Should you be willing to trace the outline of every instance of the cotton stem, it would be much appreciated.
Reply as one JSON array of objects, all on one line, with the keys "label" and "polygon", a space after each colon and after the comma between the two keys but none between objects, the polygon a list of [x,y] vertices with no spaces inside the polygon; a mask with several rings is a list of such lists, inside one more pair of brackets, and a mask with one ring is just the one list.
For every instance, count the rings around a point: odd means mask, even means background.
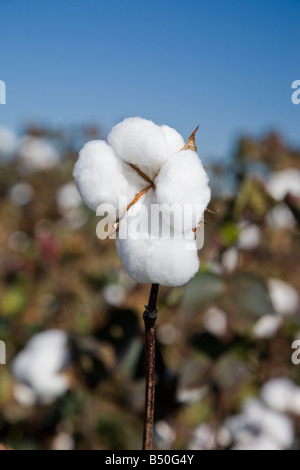
[{"label": "cotton stem", "polygon": [[153,427],[154,415],[155,387],[155,324],[157,317],[157,311],[156,307],[159,284],[152,284],[150,294],[148,306],[145,306],[145,310],[143,316],[145,327],[145,338],[146,374],[145,406],[145,408],[143,442],[143,450],[152,450]]}]

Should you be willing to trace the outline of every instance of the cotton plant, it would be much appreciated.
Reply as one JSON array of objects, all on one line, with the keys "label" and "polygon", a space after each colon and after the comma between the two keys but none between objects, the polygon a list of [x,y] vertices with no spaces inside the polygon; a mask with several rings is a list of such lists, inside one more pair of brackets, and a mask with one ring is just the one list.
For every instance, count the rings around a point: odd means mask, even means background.
[{"label": "cotton plant", "polygon": [[[108,135],[108,142],[98,140],[87,143],[80,152],[74,171],[74,175],[78,189],[86,205],[95,211],[102,205],[110,205],[112,218],[116,215],[115,223],[119,233],[124,233],[123,225],[127,224],[128,230],[125,237],[117,236],[116,247],[126,272],[137,282],[159,284],[169,286],[178,286],[186,284],[200,268],[194,232],[197,228],[210,199],[210,192],[207,175],[191,141],[186,146],[180,134],[168,126],[157,126],[153,122],[139,118],[128,118],[114,127]],[[151,220],[144,224],[138,233],[134,219],[138,217],[141,206],[148,208],[149,218],[151,219],[151,209],[153,205],[167,209],[174,205],[181,213],[179,217],[168,220],[169,211],[162,219],[153,237],[151,234]],[[173,234],[172,238],[159,235],[164,232]]]},{"label": "cotton plant", "polygon": [[207,174],[196,152],[195,137],[196,129],[185,143],[181,135],[174,129],[166,125],[159,126],[151,121],[137,117],[125,119],[114,127],[108,135],[107,141],[95,140],[87,143],[80,152],[74,170],[74,176],[78,190],[85,204],[99,215],[105,216],[109,228],[104,238],[115,237],[117,250],[125,270],[135,281],[152,284],[148,306],[144,312],[146,347],[146,391],[145,408],[144,449],[151,449],[152,441],[155,374],[154,361],[154,326],[157,314],[156,304],[159,285],[170,286],[183,286],[198,272],[199,262],[196,236],[211,196]]}]

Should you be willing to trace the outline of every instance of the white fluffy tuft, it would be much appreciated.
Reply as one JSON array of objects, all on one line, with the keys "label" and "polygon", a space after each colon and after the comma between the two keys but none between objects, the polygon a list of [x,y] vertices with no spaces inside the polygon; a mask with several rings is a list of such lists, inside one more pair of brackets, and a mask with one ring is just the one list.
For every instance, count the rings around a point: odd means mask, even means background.
[{"label": "white fluffy tuft", "polygon": [[[126,162],[135,164],[149,176],[153,177],[159,170],[162,164],[169,158],[172,153],[171,149],[174,144],[174,136],[169,132],[149,120],[143,119],[139,117],[125,119],[114,127],[108,135],[108,141],[117,156]],[[167,140],[166,134],[169,136]]]},{"label": "white fluffy tuft", "polygon": [[45,139],[37,137],[30,136],[26,136],[19,140],[20,145],[18,150],[19,160],[22,168],[28,171],[32,172],[42,170],[46,170],[51,168],[55,166],[59,163],[59,155],[57,151],[50,142]]},{"label": "white fluffy tuft", "polygon": [[166,125],[162,125],[161,128],[164,132],[168,147],[171,154],[173,154],[180,151],[185,145],[185,143],[183,137],[174,129]]},{"label": "white fluffy tuft", "polygon": [[[116,242],[117,251],[122,261],[125,271],[134,279],[143,283],[156,283],[167,286],[180,286],[185,284],[195,275],[199,268],[199,261],[197,253],[196,242],[192,233],[189,234],[191,238],[171,239],[166,239],[159,237],[155,239],[150,237],[150,227],[142,228],[137,239],[135,221],[137,216],[132,216],[130,210],[129,215],[121,220],[120,225],[119,234],[122,233],[123,226],[126,222],[128,226],[128,237],[124,239],[118,238]],[[135,206],[135,211],[138,211],[138,207],[143,203],[148,206],[156,200],[152,194],[147,194]],[[168,229],[162,220],[160,229]]]},{"label": "white fluffy tuft", "polygon": [[155,181],[156,187],[156,191],[158,203],[172,206],[173,204],[180,205],[183,209],[186,204],[191,207],[184,210],[184,220],[174,221],[174,227],[179,230],[182,224],[183,231],[187,231],[195,228],[202,217],[205,210],[210,200],[211,192],[208,183],[208,177],[197,154],[191,150],[185,150],[173,155],[162,167]]},{"label": "white fluffy tuft", "polygon": [[31,339],[23,350],[19,352],[12,362],[12,372],[16,379],[30,388],[37,399],[43,403],[51,403],[57,398],[66,392],[69,387],[68,379],[59,372],[70,362],[70,353],[67,346],[68,338],[66,333],[60,330],[53,329],[37,334]]},{"label": "white fluffy tuft", "polygon": [[[79,191],[86,205],[95,211],[99,205],[107,203],[112,204],[116,210],[119,206],[119,197],[126,197],[129,204],[137,193],[145,186],[143,179],[129,166],[116,157],[112,149],[105,141],[99,140],[88,142],[79,153],[79,157],[75,165],[73,174]],[[127,205],[125,202],[124,207],[120,207],[120,212],[125,212]]]},{"label": "white fluffy tuft", "polygon": [[295,168],[289,168],[287,169],[271,173],[269,180],[267,184],[267,188],[269,192],[274,199],[281,200],[285,197],[287,193],[292,193],[295,197],[300,197],[300,170]]}]

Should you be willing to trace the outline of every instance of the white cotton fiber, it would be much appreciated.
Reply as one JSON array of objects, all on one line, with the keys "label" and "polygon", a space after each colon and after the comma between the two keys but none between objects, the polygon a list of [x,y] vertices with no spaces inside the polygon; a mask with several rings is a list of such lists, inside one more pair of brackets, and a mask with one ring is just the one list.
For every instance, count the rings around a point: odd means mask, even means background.
[{"label": "white cotton fiber", "polygon": [[271,173],[269,180],[267,184],[267,188],[269,192],[274,199],[281,200],[285,197],[288,192],[292,193],[295,197],[300,197],[300,170],[295,168],[289,168],[284,170],[276,172]]},{"label": "white cotton fiber", "polygon": [[179,152],[185,145],[184,139],[182,137],[176,130],[166,125],[162,125],[161,128],[164,132],[168,147],[171,154],[172,155],[175,153]]},{"label": "white cotton fiber", "polygon": [[0,153],[1,159],[4,158],[8,158],[14,155],[18,145],[18,138],[14,132],[10,129],[1,125],[0,126]]},{"label": "white cotton fiber", "polygon": [[225,426],[231,433],[235,444],[233,449],[241,449],[245,448],[258,449],[266,447],[284,449],[292,446],[294,439],[294,434],[293,423],[290,418],[267,407],[259,400],[255,399],[247,399],[243,406],[242,413],[231,417],[226,420]]},{"label": "white cotton fiber", "polygon": [[72,182],[68,182],[62,186],[57,190],[56,197],[56,201],[58,209],[61,214],[64,214],[73,209],[76,208],[82,204],[82,200],[78,192],[74,183]]},{"label": "white cotton fiber", "polygon": [[8,195],[10,200],[16,205],[18,206],[22,206],[27,204],[33,200],[34,196],[34,189],[30,184],[23,182],[19,182],[21,183],[16,183],[12,186],[10,187]]},{"label": "white cotton fiber", "polygon": [[[146,283],[157,283],[167,286],[180,286],[185,284],[195,275],[199,268],[199,261],[197,253],[196,243],[192,231],[190,234],[190,239],[183,238],[179,239],[165,239],[160,237],[156,238],[151,237],[151,230],[144,226],[136,230],[136,226],[135,222],[139,216],[131,216],[131,209],[128,217],[124,217],[120,223],[119,236],[116,242],[117,250],[126,271],[132,278],[139,282]],[[148,209],[151,203],[156,201],[153,194],[147,194],[134,207],[136,212],[143,202]],[[120,238],[126,223],[128,227],[128,236],[124,239]],[[163,221],[160,228],[167,231],[169,227],[166,227]]]},{"label": "white cotton fiber", "polygon": [[266,314],[264,315],[258,319],[253,328],[253,332],[255,337],[260,338],[270,338],[276,334],[282,323],[282,318],[273,314]]},{"label": "white cotton fiber", "polygon": [[172,153],[169,147],[166,136],[166,131],[152,122],[138,117],[133,118],[128,118],[115,126],[108,135],[108,141],[117,156],[126,162],[135,164],[151,178],[158,172],[162,164],[169,158]]},{"label": "white cotton fiber", "polygon": [[290,418],[278,412],[268,408],[261,402],[255,399],[248,399],[243,406],[243,411],[248,418],[249,424],[261,428],[262,432],[266,433],[278,443],[283,448],[288,448],[293,444],[294,436],[293,422]]},{"label": "white cotton fiber", "polygon": [[299,302],[298,293],[296,289],[289,284],[279,279],[272,278],[267,281],[269,293],[271,298],[272,304],[276,313],[283,315],[293,315],[297,310],[299,306]]},{"label": "white cotton fiber", "polygon": [[277,378],[268,380],[262,387],[260,394],[262,399],[269,407],[281,412],[286,413],[289,409],[289,405],[292,399],[294,391],[296,387],[294,383],[290,379],[283,377],[279,377]]},{"label": "white cotton fiber", "polygon": [[[106,211],[111,219],[119,218],[119,224],[116,245],[126,271],[134,280],[144,283],[157,283],[168,286],[180,286],[188,282],[198,270],[199,266],[195,237],[193,230],[200,221],[210,199],[211,194],[208,184],[208,178],[200,160],[195,152],[183,149],[185,142],[179,133],[166,125],[158,126],[151,121],[136,117],[126,119],[114,127],[108,135],[108,143],[101,141],[92,141],[85,145],[81,151],[74,169],[74,177],[79,191],[86,205],[97,211],[97,215],[105,215]],[[144,226],[140,228],[140,218],[137,211],[147,209],[144,219]],[[98,223],[97,230],[101,239],[103,230]],[[103,204],[110,204],[111,208],[103,208]],[[153,208],[159,209],[152,213]]]},{"label": "white cotton fiber", "polygon": [[57,151],[50,142],[45,139],[37,137],[30,136],[26,136],[20,139],[20,144],[18,152],[19,156],[19,160],[22,167],[28,171],[32,171],[46,170],[53,167],[57,165],[59,160],[59,155]]},{"label": "white cotton fiber", "polygon": [[241,250],[253,250],[259,247],[261,240],[262,233],[260,228],[257,224],[253,224],[246,222],[248,221],[244,221],[239,224],[240,233],[239,234],[238,245]]},{"label": "white cotton fiber", "polygon": [[162,167],[155,181],[157,200],[160,204],[165,204],[172,206],[173,204],[180,205],[184,213],[183,217],[178,219],[174,223],[174,227],[179,230],[182,224],[183,231],[187,231],[195,228],[202,217],[205,209],[210,200],[211,192],[208,183],[208,177],[197,154],[191,150],[185,150],[173,155]]},{"label": "white cotton fiber", "polygon": [[58,397],[67,391],[69,386],[67,378],[60,373],[63,368],[70,362],[70,354],[67,346],[68,338],[66,333],[60,330],[48,330],[33,337],[26,346],[15,358],[12,363],[12,370],[14,375],[17,380],[29,386],[32,390],[37,399],[44,403],[51,403]]},{"label": "white cotton fiber", "polygon": [[105,141],[99,140],[88,142],[79,153],[79,157],[75,165],[73,174],[77,185],[78,190],[87,206],[94,210],[101,204],[110,204],[117,210],[119,206],[119,196],[124,202],[119,212],[124,212],[129,204],[137,193],[145,186],[145,181],[129,166],[116,157],[112,149]]}]

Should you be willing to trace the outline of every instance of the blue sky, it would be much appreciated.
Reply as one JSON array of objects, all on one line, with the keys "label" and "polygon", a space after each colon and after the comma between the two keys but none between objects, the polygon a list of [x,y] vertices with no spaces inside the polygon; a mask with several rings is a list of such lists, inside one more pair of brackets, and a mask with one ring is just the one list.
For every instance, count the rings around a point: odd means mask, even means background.
[{"label": "blue sky", "polygon": [[291,83],[300,77],[300,0],[294,0],[155,0],[149,1],[125,0],[52,0],[38,1],[0,0],[0,78],[7,84],[7,105],[0,105],[0,122],[18,130],[27,122],[32,122],[64,127],[89,122],[97,122],[103,125],[106,132],[123,117],[139,115],[175,127],[185,138],[199,123],[198,148],[200,156],[221,158],[229,154],[236,137],[241,133],[259,135],[271,129],[278,129],[291,144],[300,146],[300,105],[296,106],[291,103]]}]

